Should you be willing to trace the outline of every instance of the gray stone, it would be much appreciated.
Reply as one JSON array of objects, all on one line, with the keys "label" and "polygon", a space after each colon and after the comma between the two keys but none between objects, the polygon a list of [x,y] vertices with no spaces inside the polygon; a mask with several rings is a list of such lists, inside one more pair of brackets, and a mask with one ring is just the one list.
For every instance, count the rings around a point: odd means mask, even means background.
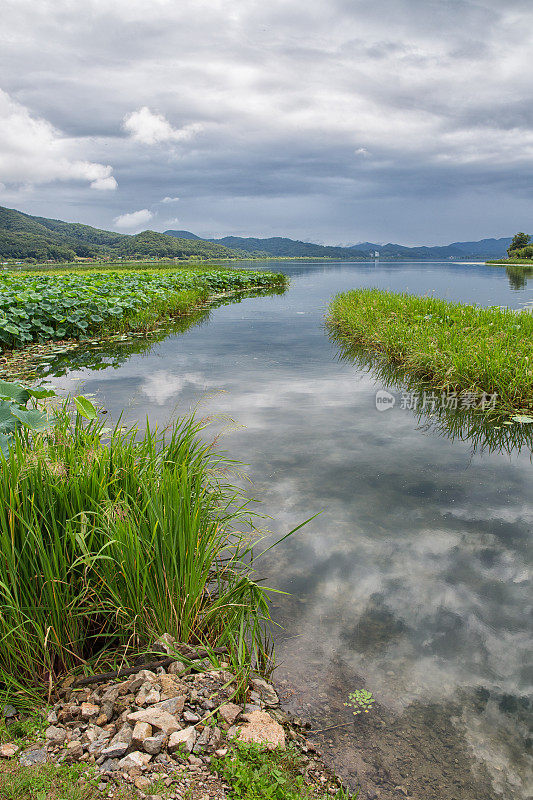
[{"label": "gray stone", "polygon": [[145,740],[146,739],[152,736],[152,727],[149,723],[140,721],[136,723],[133,730],[132,739],[132,747],[137,750],[142,747]]},{"label": "gray stone", "polygon": [[10,719],[16,716],[17,715],[17,711],[14,706],[10,705],[11,704],[7,704],[3,706],[2,711],[2,716],[6,719]]},{"label": "gray stone", "polygon": [[188,710],[184,712],[182,716],[184,720],[188,723],[195,723],[199,722],[200,718],[199,715],[198,715]]},{"label": "gray stone", "polygon": [[174,716],[179,717],[182,713],[184,707],[185,701],[185,697],[184,695],[178,696],[159,702],[152,707],[166,712]]},{"label": "gray stone", "polygon": [[116,758],[108,758],[102,762],[99,767],[101,772],[113,772],[119,770],[119,760]]},{"label": "gray stone", "polygon": [[50,744],[55,745],[60,745],[65,741],[66,737],[66,729],[52,725],[46,729],[45,733],[45,737]]},{"label": "gray stone", "polygon": [[167,712],[156,707],[150,707],[137,712],[129,713],[127,716],[128,721],[134,723],[139,722],[146,722],[154,728],[161,730],[168,735],[179,730],[181,726],[175,717]]},{"label": "gray stone", "polygon": [[83,755],[83,747],[80,741],[72,741],[67,744],[67,748],[66,755],[67,759],[74,761],[78,761]]},{"label": "gray stone", "polygon": [[131,752],[119,761],[119,768],[121,769],[128,770],[141,767],[147,765],[151,759],[151,755],[147,753],[138,751]]},{"label": "gray stone", "polygon": [[168,746],[168,752],[173,753],[183,748],[186,751],[191,752],[195,743],[197,734],[194,728],[191,726],[184,729],[172,733],[169,739]]},{"label": "gray stone", "polygon": [[162,636],[153,643],[152,648],[155,652],[162,652],[168,654],[175,650],[177,644],[176,639],[169,634],[165,632]]},{"label": "gray stone", "polygon": [[164,735],[160,734],[160,735],[148,737],[144,740],[143,744],[143,748],[145,752],[149,753],[154,756],[159,754],[162,748],[165,739]]},{"label": "gray stone", "polygon": [[47,759],[47,754],[45,749],[34,749],[32,750],[27,750],[22,753],[19,760],[22,766],[33,766],[33,765],[45,763]]},{"label": "gray stone", "polygon": [[209,743],[211,733],[211,729],[209,727],[205,727],[204,729],[196,740],[192,752],[197,753],[202,752],[203,750]]},{"label": "gray stone", "polygon": [[268,706],[274,706],[279,704],[279,698],[273,686],[261,678],[252,678],[251,683],[252,687],[259,695],[262,701]]},{"label": "gray stone", "polygon": [[[122,757],[126,754],[129,747],[129,743],[118,741],[111,743],[105,747],[101,750],[101,755],[107,759],[118,759]],[[89,752],[91,752],[91,747],[89,747]]]},{"label": "gray stone", "polygon": [[183,674],[190,671],[183,662],[177,661],[171,664],[168,668],[168,673],[171,675],[178,675]]}]

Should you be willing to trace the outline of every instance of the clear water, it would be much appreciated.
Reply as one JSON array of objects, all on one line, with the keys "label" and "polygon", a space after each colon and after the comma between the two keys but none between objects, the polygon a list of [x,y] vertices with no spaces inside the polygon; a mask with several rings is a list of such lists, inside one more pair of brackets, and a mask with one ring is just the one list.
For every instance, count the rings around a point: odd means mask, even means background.
[{"label": "clear water", "polygon": [[[274,618],[284,626],[277,630],[277,678],[286,688],[285,703],[310,721],[323,750],[351,785],[361,785],[361,798],[395,798],[403,796],[457,800],[499,797],[524,799],[532,796],[531,723],[531,533],[533,502],[531,451],[528,437],[518,434],[510,446],[481,449],[470,435],[450,437],[446,424],[435,427],[400,405],[398,389],[382,384],[374,372],[342,359],[322,324],[326,305],[333,293],[359,286],[375,286],[488,305],[518,307],[531,300],[531,290],[500,268],[469,264],[271,264],[291,276],[291,288],[282,296],[250,298],[212,310],[208,319],[182,333],[170,334],[138,354],[98,351],[98,368],[75,367],[53,381],[66,389],[95,393],[113,417],[126,406],[126,420],[166,421],[200,403],[202,413],[218,415],[213,431],[224,430],[223,446],[247,465],[254,495],[261,499],[273,535],[284,533],[319,511],[319,516],[265,558],[260,574],[268,584],[292,594],[275,596]],[[349,691],[365,686],[379,702],[370,715],[355,720],[343,704]],[[394,408],[379,413],[374,402],[377,389],[389,389],[399,398]]]}]

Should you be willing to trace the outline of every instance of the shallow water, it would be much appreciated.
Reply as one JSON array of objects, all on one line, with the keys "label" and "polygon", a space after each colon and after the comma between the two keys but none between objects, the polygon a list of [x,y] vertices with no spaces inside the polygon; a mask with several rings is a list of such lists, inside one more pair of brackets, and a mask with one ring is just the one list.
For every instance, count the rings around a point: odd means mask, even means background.
[{"label": "shallow water", "polygon": [[[209,318],[181,333],[173,333],[142,352],[100,357],[98,372],[84,366],[54,380],[55,385],[97,395],[113,417],[126,406],[126,422],[145,418],[161,423],[201,402],[201,412],[219,415],[213,430],[227,433],[222,442],[231,455],[249,465],[248,472],[273,534],[282,534],[319,511],[319,516],[265,558],[260,576],[292,596],[276,595],[273,617],[284,626],[277,630],[277,680],[286,682],[285,702],[319,729],[338,725],[315,736],[351,785],[362,785],[361,798],[411,797],[453,800],[531,797],[531,574],[532,472],[530,440],[517,434],[507,449],[483,448],[470,437],[447,436],[447,426],[402,407],[400,390],[382,384],[373,371],[342,358],[322,325],[326,303],[335,292],[363,285],[435,295],[448,299],[518,307],[531,300],[531,290],[496,266],[454,264],[274,264],[291,276],[291,288],[282,296],[250,298],[212,310]],[[343,704],[349,691],[363,686],[373,692],[378,704],[367,717],[355,719]],[[376,409],[376,390],[390,390],[396,399],[395,407],[382,413]]]}]

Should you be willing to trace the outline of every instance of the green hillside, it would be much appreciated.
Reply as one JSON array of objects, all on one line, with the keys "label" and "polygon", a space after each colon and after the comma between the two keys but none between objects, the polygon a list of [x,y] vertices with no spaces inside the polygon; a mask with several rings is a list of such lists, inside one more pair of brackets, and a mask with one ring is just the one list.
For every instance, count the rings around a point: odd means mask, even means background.
[{"label": "green hillside", "polygon": [[28,215],[13,209],[0,207],[0,259],[23,259],[69,261],[79,257],[175,257],[179,258],[198,257],[203,259],[222,258],[234,258],[240,254],[222,245],[200,240],[183,239],[153,231],[147,231],[134,235],[128,235],[102,230],[78,223],[68,223],[63,221]]}]

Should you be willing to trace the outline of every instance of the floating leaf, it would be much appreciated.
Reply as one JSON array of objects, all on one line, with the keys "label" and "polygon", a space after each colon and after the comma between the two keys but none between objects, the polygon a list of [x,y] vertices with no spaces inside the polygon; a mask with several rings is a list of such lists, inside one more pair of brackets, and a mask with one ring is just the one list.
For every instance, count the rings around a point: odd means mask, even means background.
[{"label": "floating leaf", "polygon": [[16,403],[24,404],[29,400],[30,396],[29,392],[23,387],[17,384],[1,380],[0,381],[0,399],[5,400],[10,400]]},{"label": "floating leaf", "polygon": [[522,424],[533,423],[533,417],[527,415],[523,415],[519,414],[514,416],[510,418],[515,422],[522,423]]}]

